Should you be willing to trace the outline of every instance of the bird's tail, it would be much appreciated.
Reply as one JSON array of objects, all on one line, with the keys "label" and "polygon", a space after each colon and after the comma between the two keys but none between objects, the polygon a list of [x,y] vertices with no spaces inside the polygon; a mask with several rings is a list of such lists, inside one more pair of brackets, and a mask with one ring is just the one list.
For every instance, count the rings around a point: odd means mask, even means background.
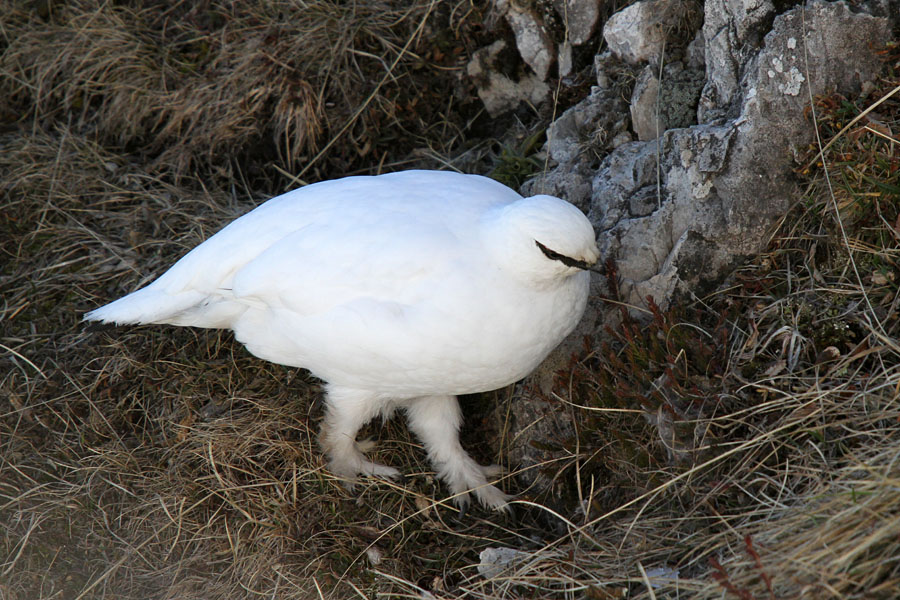
[{"label": "bird's tail", "polygon": [[204,302],[206,295],[196,291],[189,291],[173,294],[155,288],[151,285],[85,314],[83,320],[120,325],[131,324],[181,324],[181,315]]}]

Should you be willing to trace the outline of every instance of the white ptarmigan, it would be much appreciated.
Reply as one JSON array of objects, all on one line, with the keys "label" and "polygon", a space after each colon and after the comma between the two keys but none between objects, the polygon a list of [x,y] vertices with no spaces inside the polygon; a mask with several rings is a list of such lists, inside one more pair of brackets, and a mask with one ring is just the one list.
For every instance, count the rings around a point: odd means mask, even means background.
[{"label": "white ptarmigan", "polygon": [[283,365],[305,368],[326,382],[326,413],[320,438],[331,472],[351,482],[358,475],[399,476],[397,469],[368,461],[356,436],[360,428],[377,415],[389,416],[396,408],[404,409],[439,476],[447,483],[458,506],[466,507],[470,491],[488,508],[503,509],[509,498],[488,481],[499,469],[479,465],[461,448],[458,433],[462,415],[455,395],[498,389],[526,376],[576,327],[588,299],[589,268],[599,257],[592,225],[579,209],[560,199],[544,195],[527,198],[486,177],[434,171],[408,171],[376,176],[349,177],[310,185],[271,199],[230,224],[188,253],[150,285],[84,315],[85,320],[119,324],[162,324],[229,329],[256,356]]}]

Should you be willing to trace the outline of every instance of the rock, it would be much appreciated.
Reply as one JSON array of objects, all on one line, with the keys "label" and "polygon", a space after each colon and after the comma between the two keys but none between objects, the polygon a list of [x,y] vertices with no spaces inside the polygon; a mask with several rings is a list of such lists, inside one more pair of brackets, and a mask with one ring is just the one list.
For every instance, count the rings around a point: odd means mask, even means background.
[{"label": "rock", "polygon": [[772,20],[775,10],[771,0],[707,0],[705,4],[705,17],[702,31],[705,42],[705,63],[707,67],[707,80],[701,98],[698,118],[700,123],[707,123],[723,117],[735,118],[737,107],[734,102],[739,90],[739,83],[744,74],[742,70],[751,67],[751,57],[759,52],[765,25]]},{"label": "rock", "polygon": [[505,16],[509,8],[510,0],[491,0],[490,5],[491,3],[492,10],[489,14],[488,24],[492,27],[496,24],[496,20]]},{"label": "rock", "polygon": [[705,70],[693,68],[675,69],[676,63],[672,63],[664,68],[664,77],[661,85],[662,91],[661,102],[660,102],[665,129],[682,128],[697,124],[697,111],[699,99],[705,82]]},{"label": "rock", "polygon": [[[694,126],[666,130],[657,140],[624,143],[604,158],[593,176],[589,216],[594,224],[603,256],[616,260],[621,302],[644,307],[648,294],[664,309],[679,297],[703,294],[742,261],[765,246],[772,229],[799,194],[793,179],[794,157],[814,140],[814,131],[804,112],[812,95],[835,91],[851,97],[878,75],[882,66],[875,50],[891,40],[891,19],[900,20],[900,11],[884,9],[881,17],[866,13],[868,4],[811,1],[775,17],[770,2],[762,0],[708,0],[704,30],[707,76],[699,111],[704,118]],[[529,466],[554,458],[540,442],[565,436],[564,414],[549,412],[542,399],[521,399],[506,442],[512,456]],[[550,154],[569,159],[556,168],[574,179],[573,160],[565,148],[554,148]],[[542,369],[520,389],[537,389],[548,377]],[[554,124],[563,139],[579,120],[563,113],[569,123]],[[614,310],[590,316],[602,324],[612,321]],[[572,352],[583,335],[583,331],[560,352]],[[595,100],[587,100],[580,110],[589,115]],[[532,427],[530,420],[547,421],[547,428]],[[594,63],[603,66],[611,59],[599,56]],[[606,282],[596,277],[592,285],[602,288]],[[880,0],[871,5],[883,9],[888,4]],[[567,187],[577,189],[577,183],[568,180]],[[607,76],[598,69],[598,81]]]},{"label": "rock", "polygon": [[478,574],[487,579],[492,579],[499,576],[508,574],[522,564],[533,558],[534,554],[522,550],[506,547],[488,547],[480,552],[479,557],[479,563],[477,567]]},{"label": "rock", "polygon": [[698,101],[705,79],[703,72],[695,69],[684,69],[680,63],[673,63],[665,66],[662,86],[658,78],[659,69],[651,65],[644,68],[634,87],[630,108],[632,128],[640,141],[652,140],[667,129],[686,127],[695,124]]},{"label": "rock", "polygon": [[[809,101],[808,79],[816,83],[813,94],[834,90],[850,95],[878,73],[881,64],[872,49],[889,40],[889,20],[853,12],[844,2],[812,2],[804,9],[797,8],[777,17],[754,55],[746,54],[742,78],[735,87],[731,103],[717,105],[735,118],[683,129],[669,129],[661,136],[658,150],[655,142],[628,144],[610,153],[593,182],[591,214],[600,233],[600,247],[617,260],[623,301],[643,305],[649,292],[660,306],[666,306],[675,292],[690,293],[713,283],[743,257],[757,252],[768,239],[768,232],[797,194],[792,178],[792,157],[814,139],[812,126],[803,113]],[[755,35],[743,12],[724,26],[745,36]],[[648,215],[646,198],[658,193],[658,208]],[[802,46],[807,44],[808,72]],[[655,163],[659,155],[659,182]]]},{"label": "rock", "polygon": [[534,75],[525,76],[516,81],[504,72],[503,64],[509,61],[509,57],[504,55],[511,52],[504,41],[498,40],[489,46],[476,51],[467,66],[467,74],[475,84],[480,98],[489,114],[494,117],[515,109],[523,101],[536,105],[546,100],[550,92],[549,86]]},{"label": "rock", "polygon": [[635,83],[629,108],[631,116],[632,128],[640,141],[645,141],[655,139],[666,129],[664,120],[658,118],[659,108],[659,80],[656,74],[657,68],[650,65],[642,70]]},{"label": "rock", "polygon": [[530,66],[539,80],[544,82],[547,78],[551,67],[554,63],[556,54],[554,44],[545,26],[534,12],[515,3],[509,3],[506,14],[506,18],[514,34],[518,51],[524,62]]},{"label": "rock", "polygon": [[621,99],[595,87],[586,99],[566,111],[549,126],[547,133],[548,140],[547,149],[552,159],[559,163],[571,162],[589,147],[596,152],[603,150],[605,145],[616,133],[626,128],[625,106]]},{"label": "rock", "polygon": [[662,50],[666,40],[667,18],[674,4],[680,4],[681,0],[644,0],[630,5],[610,17],[604,25],[603,36],[613,54],[625,62],[635,64],[658,59],[662,54]]},{"label": "rock", "polygon": [[618,95],[595,87],[589,97],[566,111],[548,127],[546,150],[550,158],[559,165],[553,170],[539,175],[523,185],[520,191],[525,195],[542,194],[552,194],[565,199],[586,211],[590,205],[592,168],[623,133],[627,136],[627,120],[624,103]]},{"label": "rock", "polygon": [[691,69],[705,72],[705,40],[702,27],[696,34],[694,38],[685,50],[685,58],[687,62],[687,67]]},{"label": "rock", "polygon": [[583,211],[587,211],[590,205],[592,192],[591,179],[593,172],[588,161],[576,160],[562,168],[558,167],[525,182],[521,187],[520,192],[526,196],[546,194],[562,198],[577,206]]},{"label": "rock", "polygon": [[573,65],[573,51],[572,44],[567,41],[559,45],[558,49],[557,64],[558,76],[562,78],[566,77],[572,73]]},{"label": "rock", "polygon": [[567,30],[567,36],[568,42],[575,46],[580,46],[589,40],[594,33],[600,17],[601,0],[554,0],[553,5]]},{"label": "rock", "polygon": [[640,190],[651,187],[655,190],[657,186],[657,150],[655,144],[636,142],[622,145],[605,158],[592,180],[592,202],[588,216],[599,232],[612,229],[619,222],[629,217],[627,199]]},{"label": "rock", "polygon": [[609,146],[613,149],[619,148],[621,146],[632,141],[634,141],[632,135],[627,131],[622,131],[615,136]]},{"label": "rock", "polygon": [[606,90],[610,90],[613,86],[613,79],[610,74],[620,63],[619,59],[613,55],[611,51],[607,50],[594,56],[594,71],[596,75],[597,86],[601,89]]}]

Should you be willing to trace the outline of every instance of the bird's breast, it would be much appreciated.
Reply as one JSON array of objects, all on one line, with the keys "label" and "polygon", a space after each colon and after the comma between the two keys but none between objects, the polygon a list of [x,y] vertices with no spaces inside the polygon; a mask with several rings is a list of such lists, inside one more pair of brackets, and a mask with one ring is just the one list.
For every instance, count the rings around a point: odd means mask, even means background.
[{"label": "bird's breast", "polygon": [[256,356],[282,364],[306,368],[329,383],[404,397],[427,395],[471,393],[496,389],[525,377],[574,329],[584,312],[588,290],[588,273],[579,273],[552,289],[537,290],[510,285],[494,285],[493,289],[440,290],[440,296],[410,305],[367,299],[356,300],[317,315],[302,315],[283,309],[248,310],[235,327],[236,336]]}]

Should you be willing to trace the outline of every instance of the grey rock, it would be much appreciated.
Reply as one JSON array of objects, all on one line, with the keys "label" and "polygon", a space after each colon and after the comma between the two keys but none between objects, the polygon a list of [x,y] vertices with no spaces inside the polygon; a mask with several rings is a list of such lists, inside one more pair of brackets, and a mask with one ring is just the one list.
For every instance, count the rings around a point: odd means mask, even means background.
[{"label": "grey rock", "polygon": [[467,66],[467,74],[474,83],[480,98],[491,116],[497,116],[514,109],[523,101],[536,105],[546,100],[550,92],[550,87],[535,75],[523,76],[517,81],[504,74],[500,63],[502,54],[508,50],[505,41],[499,40],[489,46],[476,51]]},{"label": "grey rock", "polygon": [[699,70],[705,70],[706,62],[705,55],[705,51],[706,44],[703,30],[702,28],[696,33],[695,37],[687,47],[685,51],[685,57],[688,68]]},{"label": "grey rock", "polygon": [[486,24],[489,29],[494,29],[499,21],[503,20],[509,9],[510,1],[508,0],[490,0],[490,9],[487,15]]},{"label": "grey rock", "polygon": [[661,202],[660,195],[655,187],[651,186],[647,186],[638,190],[632,194],[628,201],[628,214],[632,217],[644,217],[649,215],[661,207]]},{"label": "grey rock", "polygon": [[604,25],[603,36],[613,54],[625,62],[632,64],[649,61],[657,60],[662,56],[662,52],[667,36],[667,20],[681,4],[682,0],[643,0],[630,5],[611,16]]},{"label": "grey rock", "polygon": [[557,60],[557,65],[558,77],[563,78],[568,76],[572,73],[573,67],[573,48],[570,42],[567,41],[559,45]]},{"label": "grey rock", "polygon": [[593,34],[599,21],[601,4],[601,0],[554,0],[553,4],[557,13],[560,17],[567,30],[568,41],[575,46],[580,46],[589,40]]},{"label": "grey rock", "polygon": [[621,146],[627,143],[634,141],[634,139],[630,132],[626,131],[622,131],[616,135],[610,143],[610,147],[613,149],[619,148]]},{"label": "grey rock", "polygon": [[[736,113],[733,119],[682,129],[668,129],[657,143],[624,145],[606,158],[594,182],[592,214],[600,234],[600,244],[618,263],[624,301],[642,305],[648,292],[664,307],[675,291],[690,293],[702,284],[711,284],[741,258],[758,251],[767,239],[767,233],[797,195],[791,174],[793,155],[812,141],[814,133],[803,112],[810,99],[809,80],[816,83],[812,94],[835,90],[853,94],[881,68],[872,48],[889,40],[889,20],[852,11],[844,2],[813,2],[777,17],[754,56],[744,56],[743,76],[726,111]],[[725,28],[749,36],[752,31],[743,13]],[[657,190],[659,207],[648,214],[647,196]],[[658,178],[655,159],[659,155]]]},{"label": "grey rock", "polygon": [[656,139],[664,130],[685,127],[696,124],[697,105],[705,79],[703,74],[700,70],[683,68],[679,62],[665,66],[662,85],[658,77],[659,69],[653,66],[645,67],[635,84],[630,107],[632,127],[640,141]]},{"label": "grey rock", "polygon": [[594,70],[596,77],[597,85],[600,89],[607,90],[612,87],[611,78],[608,73],[615,65],[619,64],[619,59],[614,56],[611,51],[607,50],[594,56]]},{"label": "grey rock", "polygon": [[865,8],[872,16],[879,16],[892,19],[896,22],[897,19],[900,14],[900,0],[869,0],[865,4]]},{"label": "grey rock", "polygon": [[[620,300],[641,307],[650,295],[663,309],[679,297],[702,293],[747,257],[763,248],[774,226],[799,194],[791,175],[795,156],[814,139],[814,130],[803,112],[813,95],[834,91],[852,96],[880,72],[881,64],[874,50],[891,40],[891,19],[900,20],[898,11],[883,10],[883,18],[867,13],[867,6],[813,0],[776,17],[768,0],[707,0],[704,30],[706,75],[699,125],[667,130],[656,140],[624,143],[604,158],[593,176],[589,217],[594,223],[603,255],[617,262]],[[532,442],[566,434],[562,412],[549,414],[541,401],[520,400],[507,441],[512,456],[527,465],[554,458],[545,451],[531,452]],[[549,395],[547,372],[542,370],[519,389],[541,389],[544,397]],[[562,357],[552,358],[551,365],[564,364],[585,334],[584,330],[560,350]],[[614,317],[594,300],[588,322],[607,323]],[[870,5],[881,10],[899,3],[879,0]],[[597,276],[592,284],[600,291],[606,283]],[[556,167],[574,173],[571,161]],[[594,64],[603,64],[611,59],[598,57]]]},{"label": "grey rock", "polygon": [[698,69],[688,68],[677,70],[668,69],[672,65],[667,65],[661,86],[662,94],[660,103],[665,129],[682,128],[697,124],[697,109],[700,96],[705,80],[704,71]]},{"label": "grey rock", "polygon": [[660,85],[656,67],[650,65],[643,69],[637,79],[633,90],[629,109],[631,117],[632,129],[640,141],[656,139],[666,129],[664,120],[659,118]]},{"label": "grey rock", "polygon": [[478,574],[486,579],[493,579],[505,575],[514,574],[515,570],[524,563],[533,558],[533,553],[517,549],[506,547],[488,547],[480,552],[479,557],[479,563],[477,567]]},{"label": "grey rock", "polygon": [[692,286],[700,276],[712,276],[716,267],[724,269],[732,257],[726,245],[721,256],[697,258],[704,263],[703,269],[690,268],[690,274],[680,273],[679,269],[686,260],[693,259],[702,240],[721,237],[726,227],[721,201],[714,189],[713,173],[722,168],[734,135],[734,128],[709,126],[666,131],[658,143],[634,143],[616,150],[608,157],[594,181],[593,203],[590,215],[600,233],[598,242],[603,255],[615,258],[619,274],[619,293],[622,300],[637,306],[645,306],[647,294],[652,296],[664,308],[679,285]]},{"label": "grey rock", "polygon": [[725,117],[735,117],[737,108],[734,102],[740,92],[739,84],[747,69],[751,68],[750,59],[758,52],[762,42],[765,24],[771,20],[775,10],[771,0],[706,0],[705,5],[705,17],[702,31],[705,42],[705,62],[707,70],[707,81],[703,91],[699,113],[699,123],[706,123]]},{"label": "grey rock", "polygon": [[548,140],[547,149],[552,159],[559,163],[569,163],[588,150],[598,153],[605,149],[606,143],[627,126],[627,120],[624,102],[619,98],[595,87],[586,99],[564,112],[559,118],[550,125],[547,132]]},{"label": "grey rock", "polygon": [[592,170],[588,161],[582,160],[576,160],[562,168],[556,168],[527,181],[521,186],[520,192],[526,196],[545,194],[552,195],[564,199],[578,207],[583,211],[587,211],[590,207],[592,190],[591,182]]},{"label": "grey rock", "polygon": [[546,28],[538,16],[532,11],[515,3],[509,3],[506,14],[506,18],[514,34],[519,53],[522,58],[532,69],[539,80],[545,81],[556,58],[555,46]]},{"label": "grey rock", "polygon": [[566,111],[550,125],[547,132],[548,140],[545,149],[549,156],[558,166],[552,170],[541,174],[524,184],[521,191],[524,195],[551,194],[565,199],[586,211],[589,207],[592,190],[591,180],[595,165],[615,142],[630,138],[626,130],[628,122],[625,103],[618,96],[596,87],[586,99]]},{"label": "grey rock", "polygon": [[626,199],[639,190],[649,188],[658,189],[657,149],[655,144],[635,142],[620,146],[603,161],[592,181],[592,202],[588,216],[599,231],[607,231],[628,216]]}]

